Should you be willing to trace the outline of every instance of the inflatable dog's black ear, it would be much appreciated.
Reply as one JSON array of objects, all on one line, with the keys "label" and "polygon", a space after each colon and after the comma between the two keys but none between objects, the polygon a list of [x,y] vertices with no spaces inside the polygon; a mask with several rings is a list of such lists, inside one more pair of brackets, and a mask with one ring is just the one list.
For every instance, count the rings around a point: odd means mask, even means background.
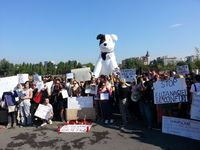
[{"label": "inflatable dog's black ear", "polygon": [[96,38],[97,40],[101,39],[105,37],[106,36],[102,34],[98,34]]}]

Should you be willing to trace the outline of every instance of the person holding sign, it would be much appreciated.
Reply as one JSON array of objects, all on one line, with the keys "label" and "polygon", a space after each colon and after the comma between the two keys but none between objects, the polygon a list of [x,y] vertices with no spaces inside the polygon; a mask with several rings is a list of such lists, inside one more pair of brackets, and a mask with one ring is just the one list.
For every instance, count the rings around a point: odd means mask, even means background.
[{"label": "person holding sign", "polygon": [[111,86],[110,84],[105,76],[104,76],[101,81],[99,85],[99,90],[98,92],[100,96],[101,103],[100,103],[102,114],[104,119],[104,123],[106,124],[111,123],[111,124],[113,123],[113,119],[111,119],[112,115],[112,108],[111,103],[109,99],[110,94],[111,96],[112,90]]},{"label": "person holding sign", "polygon": [[49,114],[48,112],[48,116],[45,121],[44,119],[43,122],[41,125],[41,126],[45,126],[47,124],[52,124],[53,115],[54,115],[53,111],[53,107],[52,106],[49,102],[49,98],[47,97],[46,96],[44,103],[44,105],[49,107],[50,109]]}]

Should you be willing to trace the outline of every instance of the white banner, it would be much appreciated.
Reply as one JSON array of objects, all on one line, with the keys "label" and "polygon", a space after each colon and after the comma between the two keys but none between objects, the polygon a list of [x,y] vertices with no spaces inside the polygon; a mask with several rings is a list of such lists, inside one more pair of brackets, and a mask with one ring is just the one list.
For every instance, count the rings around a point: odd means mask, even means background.
[{"label": "white banner", "polygon": [[154,90],[154,104],[161,104],[172,103],[187,102],[187,90],[185,80],[185,78],[181,78],[175,79],[176,78],[172,78],[168,80],[161,80],[157,81],[153,84]]},{"label": "white banner", "polygon": [[74,109],[89,108],[93,108],[93,97],[91,96],[86,96],[84,97],[69,97],[68,100],[68,109]]},{"label": "white banner", "polygon": [[16,86],[17,86],[18,82],[18,76],[10,76],[12,77],[8,77],[0,78],[0,99],[1,99],[4,92],[13,91]]},{"label": "white banner", "polygon": [[91,79],[91,74],[90,73],[91,71],[89,67],[86,68],[72,69],[71,72],[74,73],[75,77],[76,80],[80,82],[81,81],[87,81]]},{"label": "white banner", "polygon": [[120,76],[121,78],[125,78],[126,80],[126,82],[132,82],[136,77],[136,69],[121,69],[120,72]]},{"label": "white banner", "polygon": [[191,111],[191,119],[193,119],[200,120],[200,92],[194,92],[192,96],[192,100]]},{"label": "white banner", "polygon": [[42,119],[48,120],[51,115],[51,113],[50,115],[51,111],[50,107],[40,104],[39,105],[34,115],[34,116],[38,117]]},{"label": "white banner", "polygon": [[67,133],[65,132],[70,133],[85,133],[89,132],[92,126],[93,125],[79,125],[73,124],[75,125],[65,125],[59,128],[58,131],[59,132],[64,132]]},{"label": "white banner", "polygon": [[67,79],[73,79],[74,78],[74,74],[72,73],[67,73],[66,76]]},{"label": "white banner", "polygon": [[177,66],[176,68],[176,72],[179,74],[185,75],[190,73],[189,70],[189,69],[188,65],[185,65],[181,66]]},{"label": "white banner", "polygon": [[185,137],[193,139],[200,140],[200,122],[198,121],[191,120],[185,119],[176,118],[172,117],[163,116],[162,121],[162,132]]},{"label": "white banner", "polygon": [[21,83],[26,83],[24,82],[29,81],[29,74],[17,74],[18,78],[18,82]]}]

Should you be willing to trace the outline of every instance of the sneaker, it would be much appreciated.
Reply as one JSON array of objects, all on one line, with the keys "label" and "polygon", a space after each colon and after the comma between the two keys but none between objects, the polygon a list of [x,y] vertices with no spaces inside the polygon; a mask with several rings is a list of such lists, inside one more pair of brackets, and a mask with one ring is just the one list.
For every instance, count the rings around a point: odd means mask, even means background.
[{"label": "sneaker", "polygon": [[123,132],[128,133],[133,133],[133,130],[128,129],[124,127],[122,127],[119,129]]},{"label": "sneaker", "polygon": [[108,124],[108,120],[104,120],[106,121],[103,123]]},{"label": "sneaker", "polygon": [[8,129],[11,128],[11,124],[7,124],[6,128]]},{"label": "sneaker", "polygon": [[47,123],[43,123],[43,124],[40,125],[43,126],[47,125]]}]

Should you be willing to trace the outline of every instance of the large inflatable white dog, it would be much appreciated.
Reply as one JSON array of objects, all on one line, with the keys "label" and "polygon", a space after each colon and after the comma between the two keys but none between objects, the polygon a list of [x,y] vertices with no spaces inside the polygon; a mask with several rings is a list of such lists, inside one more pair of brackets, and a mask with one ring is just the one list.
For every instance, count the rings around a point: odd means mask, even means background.
[{"label": "large inflatable white dog", "polygon": [[97,62],[95,66],[94,73],[94,74],[96,78],[100,76],[101,75],[107,75],[107,76],[111,74],[116,71],[119,71],[119,68],[117,64],[116,58],[114,53],[115,41],[117,41],[118,38],[117,37],[115,34],[100,34],[97,36],[97,40],[100,40],[99,45],[101,53]]}]

